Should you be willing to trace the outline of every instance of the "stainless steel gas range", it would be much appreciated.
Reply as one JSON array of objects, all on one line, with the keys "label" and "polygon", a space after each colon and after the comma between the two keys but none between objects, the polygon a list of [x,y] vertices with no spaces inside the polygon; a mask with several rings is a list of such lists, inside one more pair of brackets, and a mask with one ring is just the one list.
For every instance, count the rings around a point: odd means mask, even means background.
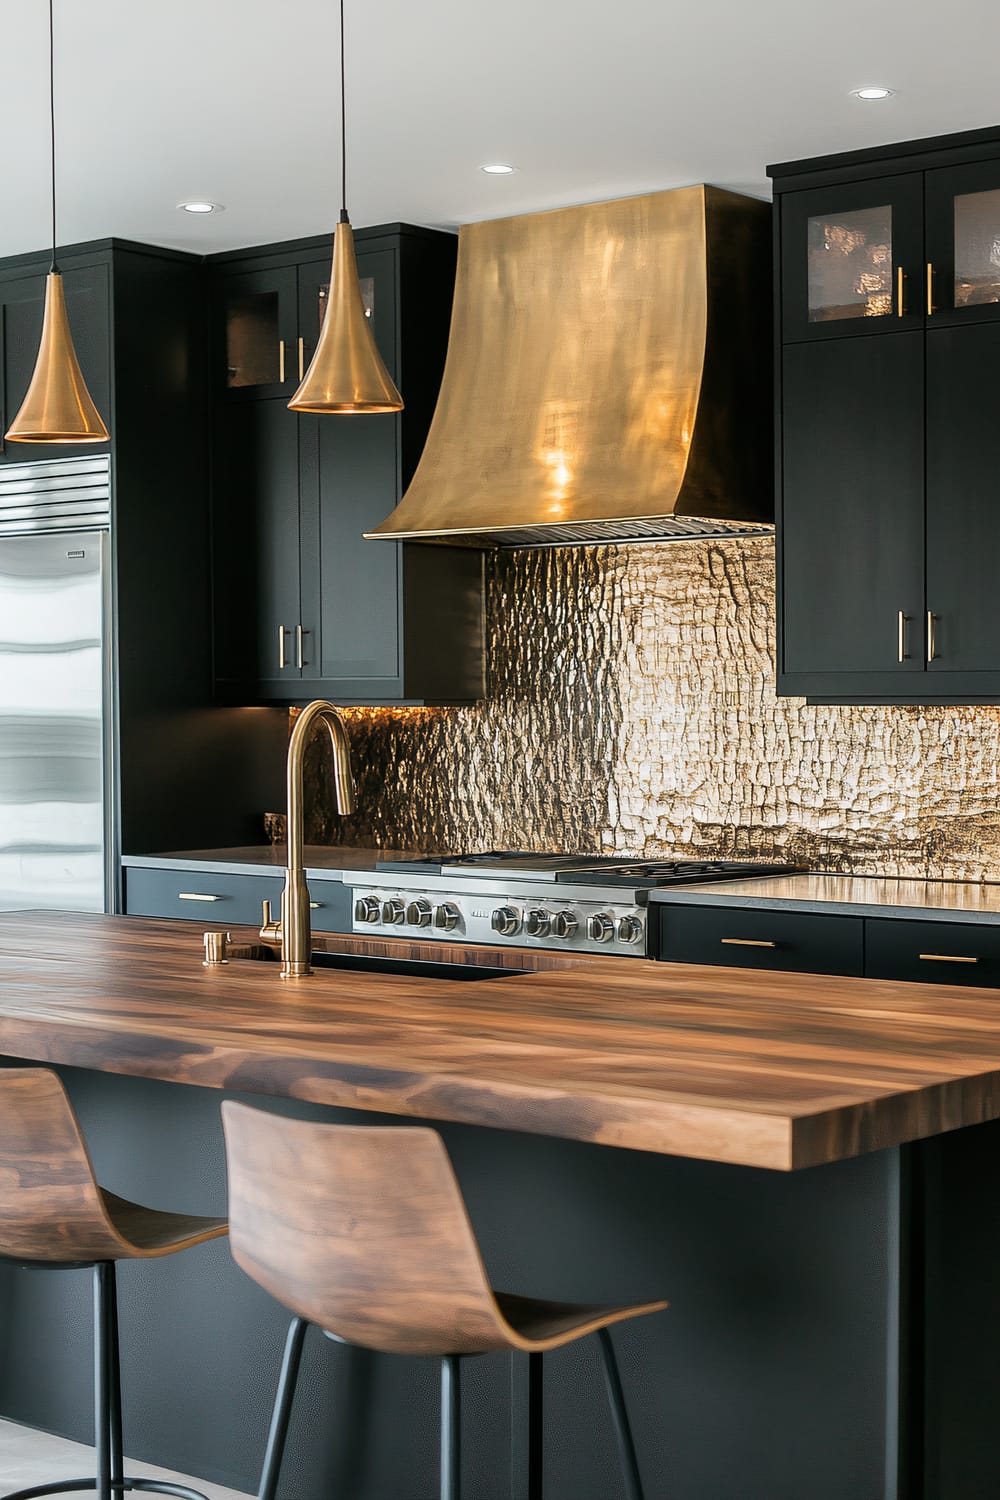
[{"label": "stainless steel gas range", "polygon": [[614,954],[639,957],[651,956],[646,905],[650,888],[788,872],[793,866],[719,860],[637,860],[619,856],[495,853],[432,857],[377,865],[375,872],[346,872],[345,883],[354,887],[353,930],[358,933],[409,936],[526,948]]}]

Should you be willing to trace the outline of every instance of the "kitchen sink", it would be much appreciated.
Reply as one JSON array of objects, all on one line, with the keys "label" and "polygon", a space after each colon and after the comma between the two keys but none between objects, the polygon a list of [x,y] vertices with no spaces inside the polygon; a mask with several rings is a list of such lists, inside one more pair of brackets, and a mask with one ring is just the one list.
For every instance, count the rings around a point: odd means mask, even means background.
[{"label": "kitchen sink", "polygon": [[313,951],[311,958],[313,969],[335,969],[410,977],[464,981],[495,979],[524,974],[529,970],[454,962],[395,958],[381,956]]}]

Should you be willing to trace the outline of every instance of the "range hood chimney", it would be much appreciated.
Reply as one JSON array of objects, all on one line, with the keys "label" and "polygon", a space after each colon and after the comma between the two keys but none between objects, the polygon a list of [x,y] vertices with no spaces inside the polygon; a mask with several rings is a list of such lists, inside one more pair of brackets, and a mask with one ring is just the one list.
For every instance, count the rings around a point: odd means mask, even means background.
[{"label": "range hood chimney", "polygon": [[410,486],[392,515],[367,535],[374,537],[504,548],[770,532],[773,518],[770,207],[764,202],[703,185],[465,226],[460,233],[457,280],[445,373],[426,445]]}]

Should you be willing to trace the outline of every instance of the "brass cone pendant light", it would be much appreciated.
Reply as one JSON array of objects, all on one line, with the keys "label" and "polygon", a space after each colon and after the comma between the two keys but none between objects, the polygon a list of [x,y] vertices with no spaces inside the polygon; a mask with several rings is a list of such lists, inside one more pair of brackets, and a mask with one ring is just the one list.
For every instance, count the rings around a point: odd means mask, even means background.
[{"label": "brass cone pendant light", "polygon": [[41,340],[32,378],[23,403],[6,434],[7,441],[43,444],[101,443],[109,440],[109,432],[90,395],[79,365],[69,325],[63,281],[56,262],[54,70],[53,0],[49,0],[49,29],[52,222],[52,263],[47,279]]},{"label": "brass cone pendant light", "polygon": [[404,403],[378,351],[371,324],[363,307],[354,247],[353,233],[346,207],[346,131],[344,2],[340,3],[342,202],[340,220],[335,230],[331,282],[326,312],[314,356],[288,408],[302,412],[340,414],[394,412],[402,409]]}]

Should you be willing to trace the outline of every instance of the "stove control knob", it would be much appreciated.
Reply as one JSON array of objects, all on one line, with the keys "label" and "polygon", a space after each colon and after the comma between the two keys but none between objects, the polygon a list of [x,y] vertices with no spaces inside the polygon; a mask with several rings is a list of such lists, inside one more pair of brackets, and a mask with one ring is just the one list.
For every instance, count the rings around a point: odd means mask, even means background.
[{"label": "stove control knob", "polygon": [[564,939],[572,938],[578,930],[579,923],[575,914],[570,910],[565,910],[556,913],[552,919],[552,932],[557,938]]},{"label": "stove control knob", "polygon": [[508,906],[503,906],[494,910],[491,917],[491,926],[494,931],[503,936],[508,936],[518,933],[521,924],[519,911],[515,908]]},{"label": "stove control knob", "polygon": [[460,910],[452,903],[446,902],[437,906],[434,911],[434,923],[435,927],[449,932],[455,929],[459,924],[461,917]]},{"label": "stove control knob", "polygon": [[526,912],[525,927],[526,932],[529,936],[541,938],[546,937],[549,933],[551,925],[551,914],[543,909],[532,909]]},{"label": "stove control knob", "polygon": [[608,942],[614,937],[615,925],[611,917],[605,913],[596,913],[587,918],[587,934],[591,940],[601,943]]},{"label": "stove control knob", "polygon": [[406,908],[405,915],[407,924],[423,928],[430,925],[432,917],[432,909],[430,903],[422,897],[409,903]]},{"label": "stove control knob", "polygon": [[405,909],[403,901],[398,897],[391,897],[382,902],[381,909],[381,918],[383,923],[393,925],[402,924],[405,919]]},{"label": "stove control knob", "polygon": [[360,898],[356,901],[354,909],[355,920],[359,923],[378,923],[381,915],[381,905],[377,897],[369,895]]},{"label": "stove control knob", "polygon": [[636,943],[641,940],[643,933],[643,925],[640,917],[633,915],[625,915],[618,919],[616,930],[618,941],[625,943]]}]

